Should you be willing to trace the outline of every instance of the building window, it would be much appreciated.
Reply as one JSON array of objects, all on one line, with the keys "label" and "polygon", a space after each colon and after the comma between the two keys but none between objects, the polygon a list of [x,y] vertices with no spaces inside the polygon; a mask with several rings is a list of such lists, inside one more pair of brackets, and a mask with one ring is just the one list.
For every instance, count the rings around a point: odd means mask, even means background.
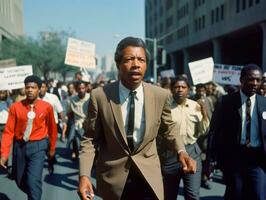
[{"label": "building window", "polygon": [[242,10],[245,10],[246,8],[246,0],[242,0]]},{"label": "building window", "polygon": [[236,12],[238,13],[240,10],[240,0],[236,0]]},{"label": "building window", "polygon": [[180,8],[178,9],[177,16],[178,21],[179,20],[184,17],[188,15],[188,3],[186,4]]},{"label": "building window", "polygon": [[198,8],[199,7],[205,3],[205,0],[194,0],[194,8]]},{"label": "building window", "polygon": [[173,38],[173,34],[172,34],[167,37],[166,38],[166,43],[168,44],[172,42]]},{"label": "building window", "polygon": [[249,7],[252,7],[253,5],[253,0],[249,0]]},{"label": "building window", "polygon": [[160,33],[163,33],[164,32],[163,23],[161,23],[160,26]]},{"label": "building window", "polygon": [[163,14],[163,6],[160,6],[160,16],[163,16],[164,12]]},{"label": "building window", "polygon": [[215,24],[214,23],[215,19],[214,21],[215,14],[213,9],[211,12],[211,24]]},{"label": "building window", "polygon": [[205,16],[203,14],[202,19],[202,27],[204,30],[205,26]]},{"label": "building window", "polygon": [[195,32],[199,31],[198,30],[198,20],[196,20],[198,19],[194,20],[195,28]]},{"label": "building window", "polygon": [[220,21],[219,20],[219,7],[217,7],[216,10],[216,22]]},{"label": "building window", "polygon": [[169,16],[166,21],[166,26],[168,29],[171,25],[172,27],[173,21],[173,17],[171,16]]},{"label": "building window", "polygon": [[166,3],[166,10],[169,10],[173,5],[173,4],[172,0],[167,0]]},{"label": "building window", "polygon": [[221,17],[220,15],[221,20],[225,19],[224,18],[224,5],[221,5],[220,10],[221,14],[220,12]]},{"label": "building window", "polygon": [[158,32],[157,31],[157,27],[155,27],[154,32],[155,36],[157,36]]}]

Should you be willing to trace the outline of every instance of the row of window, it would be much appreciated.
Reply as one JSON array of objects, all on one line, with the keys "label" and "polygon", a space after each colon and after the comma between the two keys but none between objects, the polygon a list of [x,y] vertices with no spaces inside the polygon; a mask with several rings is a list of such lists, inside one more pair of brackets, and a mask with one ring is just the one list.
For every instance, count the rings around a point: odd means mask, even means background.
[{"label": "row of window", "polygon": [[188,15],[189,11],[189,5],[187,2],[185,5],[178,9],[177,16],[177,20],[179,20],[184,17]]},{"label": "row of window", "polygon": [[0,13],[5,16],[9,16],[9,12],[11,9],[10,1],[8,0],[0,0]]},{"label": "row of window", "polygon": [[260,0],[236,0],[236,12],[238,13],[242,10],[246,10],[246,9],[251,7],[255,5],[260,3]]},{"label": "row of window", "polygon": [[200,17],[196,19],[195,18],[194,24],[195,22],[195,32],[197,32],[205,28],[205,15],[204,15]]},{"label": "row of window", "polygon": [[177,32],[177,36],[178,38],[182,38],[188,36],[189,34],[189,25],[188,24],[180,28]]},{"label": "row of window", "polygon": [[213,24],[221,21],[224,20],[224,13],[225,7],[224,9],[224,4],[223,4],[219,6],[214,9],[211,10],[211,24]]},{"label": "row of window", "polygon": [[199,7],[205,3],[205,0],[194,0],[194,8],[198,8]]}]

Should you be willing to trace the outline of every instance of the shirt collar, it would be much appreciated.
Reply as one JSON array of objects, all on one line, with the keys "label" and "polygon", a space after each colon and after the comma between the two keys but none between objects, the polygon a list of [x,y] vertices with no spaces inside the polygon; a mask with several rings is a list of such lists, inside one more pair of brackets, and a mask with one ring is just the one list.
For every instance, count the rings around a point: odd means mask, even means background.
[{"label": "shirt collar", "polygon": [[173,107],[189,107],[189,105],[188,98],[186,98],[184,103],[180,104],[177,104],[177,103],[174,99],[172,95],[172,103]]},{"label": "shirt collar", "polygon": [[[242,90],[240,90],[241,102],[242,104],[247,101],[248,97],[244,94]],[[256,94],[253,95],[249,97],[251,101],[253,101],[254,103],[256,96]]]},{"label": "shirt collar", "polygon": [[[121,96],[124,99],[122,100],[126,100],[129,96],[129,94],[131,90],[130,90],[123,85],[121,81],[119,81],[119,92]],[[143,84],[141,83],[134,91],[138,92],[136,94],[136,99],[139,100],[141,96],[141,95],[143,92]]]}]

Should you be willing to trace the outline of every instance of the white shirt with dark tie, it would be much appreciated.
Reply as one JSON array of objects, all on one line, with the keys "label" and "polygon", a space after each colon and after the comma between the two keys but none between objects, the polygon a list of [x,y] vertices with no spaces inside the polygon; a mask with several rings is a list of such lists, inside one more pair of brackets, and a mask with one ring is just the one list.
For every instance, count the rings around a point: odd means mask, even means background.
[{"label": "white shirt with dark tie", "polygon": [[[261,141],[259,135],[259,127],[258,120],[257,109],[256,94],[254,94],[254,95],[250,97],[251,103],[251,120],[250,139],[250,143],[251,147],[257,147],[261,146]],[[241,140],[241,144],[244,145],[246,144],[246,102],[248,98],[240,89],[241,102],[242,118],[242,127]]]},{"label": "white shirt with dark tie", "polygon": [[[135,117],[134,126],[133,137],[134,147],[136,147],[142,142],[144,134],[145,128],[145,121],[144,102],[144,95],[143,86],[141,83],[140,85],[137,89],[133,90],[136,91],[135,102]],[[127,131],[128,121],[129,107],[130,101],[129,96],[130,90],[125,87],[120,80],[119,85],[119,96],[123,121],[124,122],[125,132]]]}]

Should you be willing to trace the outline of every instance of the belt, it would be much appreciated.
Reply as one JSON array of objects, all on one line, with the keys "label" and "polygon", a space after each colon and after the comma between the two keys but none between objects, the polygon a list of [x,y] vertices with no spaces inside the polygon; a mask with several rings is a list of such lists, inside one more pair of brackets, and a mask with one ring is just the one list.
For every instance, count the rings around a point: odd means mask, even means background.
[{"label": "belt", "polygon": [[42,138],[44,139],[36,140],[30,140],[26,142],[22,139],[15,139],[15,141],[21,144],[28,143],[39,142],[46,139],[47,138]]}]

